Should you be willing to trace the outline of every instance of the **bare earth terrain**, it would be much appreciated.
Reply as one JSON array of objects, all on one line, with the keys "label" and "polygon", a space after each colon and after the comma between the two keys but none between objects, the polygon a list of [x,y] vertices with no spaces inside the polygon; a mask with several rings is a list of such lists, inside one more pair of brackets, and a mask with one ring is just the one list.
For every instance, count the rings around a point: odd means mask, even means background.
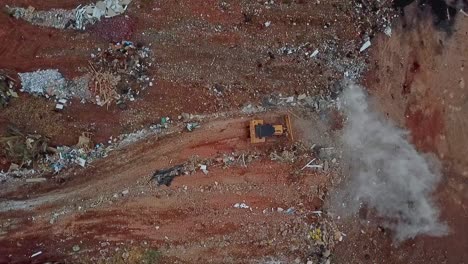
[{"label": "bare earth terrain", "polygon": [[[83,167],[73,166],[57,173],[43,173],[44,182],[26,183],[31,176],[2,178],[0,185],[0,263],[377,263],[468,263],[468,210],[468,158],[465,153],[468,142],[468,106],[465,63],[468,59],[468,19],[461,11],[449,26],[436,24],[429,7],[407,6],[403,15],[386,3],[331,1],[182,1],[134,0],[124,15],[104,20],[83,31],[39,27],[0,11],[0,67],[16,80],[18,96],[0,111],[0,135],[6,135],[8,127],[48,137],[52,146],[74,145],[82,132],[90,132],[94,143],[108,144],[109,139],[160,123],[162,117],[170,117],[169,127],[121,146]],[[450,228],[449,234],[442,237],[421,236],[399,243],[394,242],[392,231],[384,228],[372,210],[364,208],[356,215],[345,217],[335,214],[329,204],[330,198],[346,184],[347,165],[342,153],[341,135],[347,119],[335,103],[345,77],[363,83],[371,96],[371,103],[383,116],[409,132],[409,139],[419,152],[435,154],[441,162],[443,177],[434,194],[442,219]],[[155,83],[123,108],[114,104],[107,108],[73,99],[63,111],[54,111],[55,104],[53,100],[20,92],[18,73],[50,68],[59,70],[69,79],[85,75],[92,54],[113,42],[128,40],[149,47],[156,62],[150,71]],[[248,133],[249,119],[258,118],[274,123],[281,121],[284,114],[292,117],[295,140],[291,142],[284,137],[268,139],[264,144],[251,145]],[[55,8],[71,9],[90,2],[82,0],[53,1],[5,0],[0,5],[27,7],[31,5],[40,10]],[[189,173],[174,178],[170,186],[159,185],[151,177],[152,173],[180,164],[192,166]],[[0,169],[7,171],[13,162],[0,153]],[[187,122],[196,120],[201,126],[190,133],[186,128]],[[364,52],[359,50],[367,38],[371,36],[372,46]],[[319,169],[303,167],[314,159]],[[391,35],[381,32],[391,24]],[[207,165],[206,173],[200,165]]]}]

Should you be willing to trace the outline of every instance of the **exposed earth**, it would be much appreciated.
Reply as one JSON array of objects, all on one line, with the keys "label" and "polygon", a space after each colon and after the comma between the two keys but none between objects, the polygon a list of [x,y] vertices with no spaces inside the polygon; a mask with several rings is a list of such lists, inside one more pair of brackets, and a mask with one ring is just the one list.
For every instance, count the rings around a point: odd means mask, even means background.
[{"label": "exposed earth", "polygon": [[[47,172],[19,177],[2,178],[0,185],[0,263],[418,263],[468,263],[467,212],[468,158],[466,154],[468,121],[465,64],[468,59],[468,21],[461,0],[457,8],[448,9],[444,18],[427,4],[420,6],[414,1],[396,1],[397,7],[408,3],[403,12],[386,1],[375,3],[368,1],[181,1],[134,0],[124,15],[99,22],[84,31],[64,30],[39,27],[0,11],[0,38],[7,41],[0,42],[0,68],[15,80],[18,98],[12,98],[7,107],[0,110],[0,133],[5,136],[9,127],[47,137],[51,146],[74,145],[83,132],[90,132],[94,143],[108,144],[109,139],[161,123],[161,118],[170,117],[169,128],[133,141],[84,166],[72,166],[58,173]],[[382,227],[378,218],[367,210],[348,218],[333,214],[328,201],[346,182],[347,172],[340,139],[347,118],[335,104],[344,78],[363,83],[372,97],[373,106],[386,118],[408,131],[410,140],[421,153],[433,153],[441,162],[444,176],[433,195],[451,232],[443,237],[420,236],[397,244],[390,231]],[[125,107],[114,105],[107,108],[73,99],[62,111],[54,111],[54,100],[22,93],[17,73],[56,68],[69,80],[86,74],[91,54],[108,47],[109,43],[127,40],[149,47],[156,61],[149,71],[156,81]],[[294,143],[283,137],[269,139],[263,144],[251,145],[248,133],[249,119],[260,118],[273,123],[281,121],[284,114],[293,118]],[[78,0],[54,1],[4,0],[1,5],[27,7],[31,5],[40,10],[56,8],[71,9],[91,1]],[[154,172],[184,163],[193,165],[194,171],[174,178],[170,186],[160,186],[150,177]],[[7,172],[12,161],[1,152],[0,168]],[[201,126],[190,133],[185,127],[188,121],[198,121]],[[363,51],[359,50],[369,37],[373,45]],[[303,167],[314,159],[318,169]],[[26,182],[39,177],[45,180],[39,183]],[[206,173],[199,165],[207,165]]]}]

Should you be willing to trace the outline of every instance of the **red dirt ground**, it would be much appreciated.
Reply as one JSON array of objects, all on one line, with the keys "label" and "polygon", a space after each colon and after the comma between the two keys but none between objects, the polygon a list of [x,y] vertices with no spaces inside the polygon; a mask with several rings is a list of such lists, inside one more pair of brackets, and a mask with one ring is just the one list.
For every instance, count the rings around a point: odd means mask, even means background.
[{"label": "red dirt ground", "polygon": [[[297,258],[303,263],[308,252],[307,225],[318,220],[309,213],[322,208],[324,187],[331,185],[333,176],[320,174],[291,174],[299,165],[273,162],[264,156],[245,167],[210,167],[208,176],[201,173],[176,178],[172,186],[159,188],[147,183],[153,170],[178,164],[197,154],[203,157],[214,157],[234,151],[253,151],[266,154],[286,143],[255,147],[247,143],[245,119],[234,118],[204,124],[203,128],[192,133],[174,134],[162,139],[151,138],[119,151],[85,169],[73,169],[43,184],[15,186],[1,189],[0,263],[37,263],[66,260],[73,263],[96,263],[100,260],[116,263],[133,263],[124,258],[125,253],[133,254],[133,248],[156,249],[163,253],[162,263],[249,263],[269,257],[290,264]],[[109,136],[132,131],[158,121],[162,115],[175,118],[182,113],[210,113],[239,108],[248,102],[259,102],[268,93],[297,94],[305,92],[315,94],[326,91],[339,76],[320,62],[302,61],[293,57],[275,55],[274,60],[267,54],[287,44],[298,45],[309,41],[315,47],[336,36],[343,43],[363,37],[349,11],[353,5],[345,1],[323,1],[322,5],[311,1],[292,1],[270,9],[254,1],[230,1],[226,8],[217,1],[183,1],[147,1],[129,9],[129,16],[135,24],[132,40],[150,45],[157,63],[153,71],[157,83],[126,110],[85,105],[75,101],[61,113],[54,112],[52,101],[22,94],[0,113],[0,130],[10,124],[28,132],[36,131],[51,138],[53,144],[74,144],[82,131],[94,132],[96,142],[106,141]],[[393,245],[389,232],[380,231],[371,216],[337,221],[347,236],[333,254],[332,263],[465,263],[468,258],[466,195],[468,160],[465,154],[468,134],[464,68],[467,54],[467,20],[461,17],[452,36],[434,30],[430,24],[415,20],[409,27],[394,26],[391,39],[383,35],[373,39],[366,83],[383,113],[403,127],[408,127],[412,139],[421,151],[433,152],[442,159],[445,171],[443,181],[437,192],[437,200],[442,209],[442,216],[451,228],[451,234],[442,238],[419,237],[400,245]],[[86,32],[63,31],[35,27],[9,17],[3,11],[0,15],[0,38],[9,40],[0,42],[0,67],[17,73],[42,68],[59,68],[68,79],[82,74],[88,58],[95,49],[108,46],[96,29]],[[87,1],[37,1],[4,0],[1,4],[22,5],[34,4],[36,8],[72,8]],[[289,215],[276,212],[263,213],[263,209],[296,207],[297,214]],[[224,97],[218,97],[209,89],[217,85],[227,87]],[[341,116],[335,115],[333,125],[334,130],[341,130]],[[252,206],[252,210],[232,208],[240,201]],[[8,207],[25,205],[25,209],[5,211]],[[29,258],[36,251],[44,251],[38,258]],[[74,244],[81,246],[78,252],[73,251]],[[325,30],[325,21],[334,25]],[[270,28],[263,25],[266,21],[272,21]]]},{"label": "red dirt ground", "polygon": [[[291,261],[297,257],[303,258],[307,248],[307,239],[302,232],[317,218],[307,216],[309,211],[320,210],[323,202],[319,198],[318,188],[325,185],[331,175],[309,174],[290,175],[295,165],[270,161],[265,157],[244,167],[236,166],[225,169],[216,166],[210,167],[208,175],[198,172],[193,175],[176,177],[171,187],[156,187],[148,182],[149,175],[156,169],[178,164],[195,155],[206,158],[237,152],[252,150],[262,153],[281,142],[254,147],[248,142],[246,126],[248,119],[240,118],[231,120],[211,122],[193,133],[175,134],[159,140],[152,138],[143,143],[120,150],[87,169],[75,171],[73,177],[53,190],[32,186],[26,203],[41,201],[27,210],[15,210],[8,213],[4,212],[0,215],[8,234],[0,239],[2,262],[19,263],[25,261],[41,262],[67,259],[73,262],[82,260],[97,261],[102,250],[130,248],[145,241],[145,247],[158,249],[164,253],[164,263],[225,263],[229,262],[244,263],[270,256],[283,257]],[[305,219],[275,211],[279,207],[286,208],[294,207]],[[246,202],[253,210],[233,208],[234,203]],[[49,224],[50,217],[55,212],[67,212],[57,218],[56,224]],[[75,254],[71,248],[78,243],[82,250]],[[40,250],[42,255],[31,260],[30,255]],[[122,190],[129,190],[129,195],[121,195]],[[106,256],[113,256],[113,252],[106,252]],[[108,241],[110,245],[100,246]],[[11,192],[8,197],[16,197]],[[26,192],[22,187],[20,193]]]}]

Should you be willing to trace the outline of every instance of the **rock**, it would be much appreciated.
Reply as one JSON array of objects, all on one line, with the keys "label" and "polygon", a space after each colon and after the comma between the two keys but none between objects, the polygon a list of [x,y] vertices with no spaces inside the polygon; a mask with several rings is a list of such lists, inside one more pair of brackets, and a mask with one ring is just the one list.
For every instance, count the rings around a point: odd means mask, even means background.
[{"label": "rock", "polygon": [[127,195],[129,192],[129,190],[127,189],[123,191],[122,190],[122,195]]},{"label": "rock", "polygon": [[283,208],[279,207],[277,208],[277,212],[282,212],[285,210]]},{"label": "rock", "polygon": [[72,249],[75,253],[76,252],[80,251],[80,246],[78,245],[74,245]]},{"label": "rock", "polygon": [[314,263],[310,260],[308,260],[306,264],[312,264]]},{"label": "rock", "polygon": [[295,261],[295,263],[301,263],[301,262],[300,258],[296,258]]}]

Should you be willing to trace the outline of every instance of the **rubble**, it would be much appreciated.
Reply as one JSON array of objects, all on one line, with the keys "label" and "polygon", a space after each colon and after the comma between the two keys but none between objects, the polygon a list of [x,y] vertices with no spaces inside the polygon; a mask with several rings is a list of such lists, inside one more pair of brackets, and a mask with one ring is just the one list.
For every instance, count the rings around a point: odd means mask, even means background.
[{"label": "rubble", "polygon": [[11,98],[14,97],[12,98],[18,97],[18,94],[15,92],[14,87],[14,80],[6,74],[1,71],[0,72],[0,109],[6,107],[9,103]]},{"label": "rubble", "polygon": [[[66,80],[60,72],[56,69],[48,69],[46,70],[38,70],[34,72],[18,73],[21,81],[21,87],[20,91],[39,96],[43,96],[47,98],[51,97],[55,97],[59,100],[72,98],[89,99],[90,95],[88,87],[89,76],[86,75],[73,80]],[[59,104],[63,105],[65,104],[61,103]]]},{"label": "rubble", "polygon": [[69,10],[64,9],[37,10],[31,6],[27,8],[6,6],[8,12],[17,19],[22,19],[34,25],[59,29],[73,28],[79,30],[85,30],[87,26],[94,24],[104,18],[109,18],[123,14],[126,11],[132,0],[104,0],[84,6],[80,5],[74,9]]},{"label": "rubble", "polygon": [[75,20],[75,16],[73,10],[57,9],[45,10],[36,10],[34,7],[30,6],[27,8],[16,7],[12,7],[6,6],[7,10],[14,18],[18,19],[22,19],[32,24],[43,27],[49,27],[59,29],[65,29],[69,23],[71,21]]},{"label": "rubble", "polygon": [[94,4],[86,5],[77,7],[75,11],[75,29],[85,30],[87,25],[93,24],[102,19],[100,18],[109,18],[123,14],[127,9],[132,0],[105,0],[103,1],[99,1]]},{"label": "rubble", "polygon": [[0,138],[0,144],[2,147],[2,151],[5,156],[12,162],[20,164],[19,167],[27,166],[31,166],[35,163],[51,149],[48,146],[48,139],[37,134],[23,134],[18,130],[12,127],[8,127],[8,134],[5,136]]},{"label": "rubble", "polygon": [[115,101],[118,105],[128,101],[134,101],[140,92],[153,85],[154,78],[150,78],[149,73],[149,69],[155,60],[151,58],[151,52],[148,47],[138,46],[129,40],[116,43],[111,43],[108,48],[103,50],[99,49],[90,62],[90,72],[92,81],[90,89],[95,98],[92,100],[99,105],[108,105]]}]

